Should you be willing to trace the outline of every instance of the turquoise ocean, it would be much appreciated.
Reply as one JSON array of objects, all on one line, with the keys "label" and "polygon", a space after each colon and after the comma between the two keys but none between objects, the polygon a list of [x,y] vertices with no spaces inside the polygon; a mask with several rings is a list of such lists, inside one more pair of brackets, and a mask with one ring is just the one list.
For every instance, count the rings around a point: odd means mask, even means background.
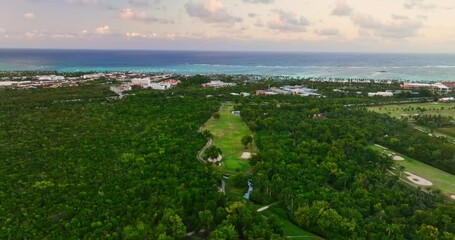
[{"label": "turquoise ocean", "polygon": [[0,71],[61,71],[65,72],[88,71],[104,72],[109,71],[121,71],[186,74],[238,74],[271,75],[283,75],[296,77],[339,78],[346,78],[421,81],[455,81],[455,54],[409,54],[345,53],[265,52],[232,52],[210,51],[150,51],[128,50],[60,50],[38,49],[0,49]]}]

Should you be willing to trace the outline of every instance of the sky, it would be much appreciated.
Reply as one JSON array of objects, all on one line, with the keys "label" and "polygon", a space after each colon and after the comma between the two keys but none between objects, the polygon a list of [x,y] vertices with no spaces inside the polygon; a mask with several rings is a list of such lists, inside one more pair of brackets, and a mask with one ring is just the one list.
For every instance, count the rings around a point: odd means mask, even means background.
[{"label": "sky", "polygon": [[140,49],[165,50],[282,51],[343,52],[405,52],[428,53],[455,53],[455,1],[449,0],[0,0],[0,48],[54,48],[77,49]]}]

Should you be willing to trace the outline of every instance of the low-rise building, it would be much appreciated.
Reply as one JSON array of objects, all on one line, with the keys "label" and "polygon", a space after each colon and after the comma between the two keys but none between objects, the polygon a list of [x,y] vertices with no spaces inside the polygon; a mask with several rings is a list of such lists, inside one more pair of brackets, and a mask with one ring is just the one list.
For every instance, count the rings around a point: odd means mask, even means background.
[{"label": "low-rise building", "polygon": [[130,84],[126,84],[124,83],[118,86],[112,86],[111,85],[110,90],[116,93],[121,93],[125,91],[131,91],[132,89],[131,85]]},{"label": "low-rise building", "polygon": [[168,80],[164,80],[162,83],[166,84],[170,84],[172,86],[176,86],[182,82],[180,80],[170,79],[166,79]]},{"label": "low-rise building", "polygon": [[285,87],[278,88],[272,87],[274,88],[270,88],[267,90],[258,90],[256,91],[256,95],[291,95],[291,94],[295,95],[306,96],[321,97],[321,95],[316,93],[317,89],[312,89],[300,86],[283,86]]},{"label": "low-rise building", "polygon": [[387,97],[392,97],[394,94],[391,92],[371,92],[367,94],[369,95],[367,96],[372,97],[376,96]]},{"label": "low-rise building", "polygon": [[256,93],[256,95],[278,95],[278,93],[271,91],[261,90],[257,90]]},{"label": "low-rise building", "polygon": [[149,87],[151,83],[151,79],[148,77],[146,78],[135,78],[131,79],[131,84],[134,86],[139,86],[143,88],[147,88]]},{"label": "low-rise building", "polygon": [[424,83],[405,83],[401,85],[400,84],[401,89],[408,90],[412,90],[427,89],[431,91],[444,93],[446,92],[450,92],[450,87],[447,86],[441,83],[428,84]]},{"label": "low-rise building", "polygon": [[148,86],[151,88],[155,90],[166,90],[172,88],[172,85],[168,83],[160,82],[158,83],[152,83]]},{"label": "low-rise building", "polygon": [[236,86],[236,84],[234,83],[229,83],[218,80],[213,80],[215,81],[212,81],[208,83],[202,84],[203,87],[211,87],[216,88],[223,87]]},{"label": "low-rise building", "polygon": [[451,82],[442,82],[442,84],[452,89],[455,89],[455,81]]},{"label": "low-rise building", "polygon": [[443,98],[439,99],[440,104],[441,103],[444,103],[455,102],[455,98],[454,97],[450,97],[448,98]]},{"label": "low-rise building", "polygon": [[41,76],[36,76],[37,80],[42,81],[58,81],[65,80],[65,77],[64,76],[50,75],[39,75]]},{"label": "low-rise building", "polygon": [[96,73],[92,74],[87,74],[82,76],[83,79],[98,79],[103,77],[106,75],[103,73]]}]

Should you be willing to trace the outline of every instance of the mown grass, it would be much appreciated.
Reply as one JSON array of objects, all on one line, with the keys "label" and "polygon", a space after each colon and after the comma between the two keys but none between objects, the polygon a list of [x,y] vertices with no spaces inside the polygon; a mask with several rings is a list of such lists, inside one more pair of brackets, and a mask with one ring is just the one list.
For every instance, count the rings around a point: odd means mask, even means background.
[{"label": "mown grass", "polygon": [[257,152],[256,148],[254,144],[246,149],[241,143],[241,139],[246,135],[254,135],[243,121],[241,117],[232,115],[231,112],[233,109],[233,104],[229,103],[224,103],[220,111],[220,118],[217,120],[212,117],[203,127],[202,130],[209,130],[213,135],[213,144],[221,149],[223,157],[222,164],[224,172],[234,174],[238,172],[247,172],[249,169],[249,161],[241,159],[242,152],[250,152],[253,154]]},{"label": "mown grass", "polygon": [[[403,117],[408,117],[409,119],[413,116],[418,114],[421,115],[440,115],[446,117],[453,117],[455,120],[455,103],[415,103],[411,104],[398,104],[381,106],[371,107],[367,108],[371,111],[377,112],[382,114],[386,114],[394,118],[400,119]],[[441,136],[446,137],[450,140],[455,140],[455,127],[444,128],[440,128],[432,131],[426,127],[422,126],[417,127],[428,132],[432,132],[436,136]],[[419,111],[417,108],[424,109],[424,111]]]},{"label": "mown grass", "polygon": [[285,235],[290,237],[293,239],[322,239],[322,238],[317,236],[314,234],[304,230],[285,218],[279,217],[279,220],[283,226],[284,231]]},{"label": "mown grass", "polygon": [[[386,154],[394,154],[402,157],[406,160],[402,161],[395,161],[396,167],[396,174],[399,175],[399,166],[405,167],[405,171],[407,171],[431,181],[434,185],[430,189],[439,189],[444,194],[449,197],[455,193],[455,176],[441,170],[420,162],[416,160],[401,154],[395,152],[388,149],[384,149],[377,146],[371,146],[371,148]],[[402,179],[411,183],[412,182],[408,181],[405,174],[402,174]],[[427,188],[426,186],[422,188]]]},{"label": "mown grass", "polygon": [[[368,108],[369,110],[384,114],[388,114],[392,117],[396,118],[400,118],[403,116],[413,116],[414,114],[427,115],[432,115],[451,116],[455,118],[455,103],[415,103],[411,104],[399,104],[370,107]],[[426,109],[423,112],[419,112],[417,108]]]},{"label": "mown grass", "polygon": [[455,128],[439,128],[438,131],[455,139]]},{"label": "mown grass", "polygon": [[[278,219],[279,223],[283,226],[284,234],[284,235],[290,239],[311,239],[309,240],[317,239],[319,240],[324,238],[322,238],[314,234],[303,229],[296,225],[288,219],[279,207],[275,206],[271,206],[270,208],[261,212],[264,216],[268,218],[273,215],[274,215],[279,218]],[[255,208],[258,209],[264,206],[260,205],[254,204]]]}]

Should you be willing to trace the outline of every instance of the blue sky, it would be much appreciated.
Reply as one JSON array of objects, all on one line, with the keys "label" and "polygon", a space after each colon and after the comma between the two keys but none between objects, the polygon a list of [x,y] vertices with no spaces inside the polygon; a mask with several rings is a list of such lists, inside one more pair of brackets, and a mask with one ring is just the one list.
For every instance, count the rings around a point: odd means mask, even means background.
[{"label": "blue sky", "polygon": [[304,51],[395,52],[432,52],[455,53],[455,2],[443,0],[274,0],[98,0],[1,0],[0,5],[0,48],[68,48],[101,49],[153,49],[198,50]]}]

